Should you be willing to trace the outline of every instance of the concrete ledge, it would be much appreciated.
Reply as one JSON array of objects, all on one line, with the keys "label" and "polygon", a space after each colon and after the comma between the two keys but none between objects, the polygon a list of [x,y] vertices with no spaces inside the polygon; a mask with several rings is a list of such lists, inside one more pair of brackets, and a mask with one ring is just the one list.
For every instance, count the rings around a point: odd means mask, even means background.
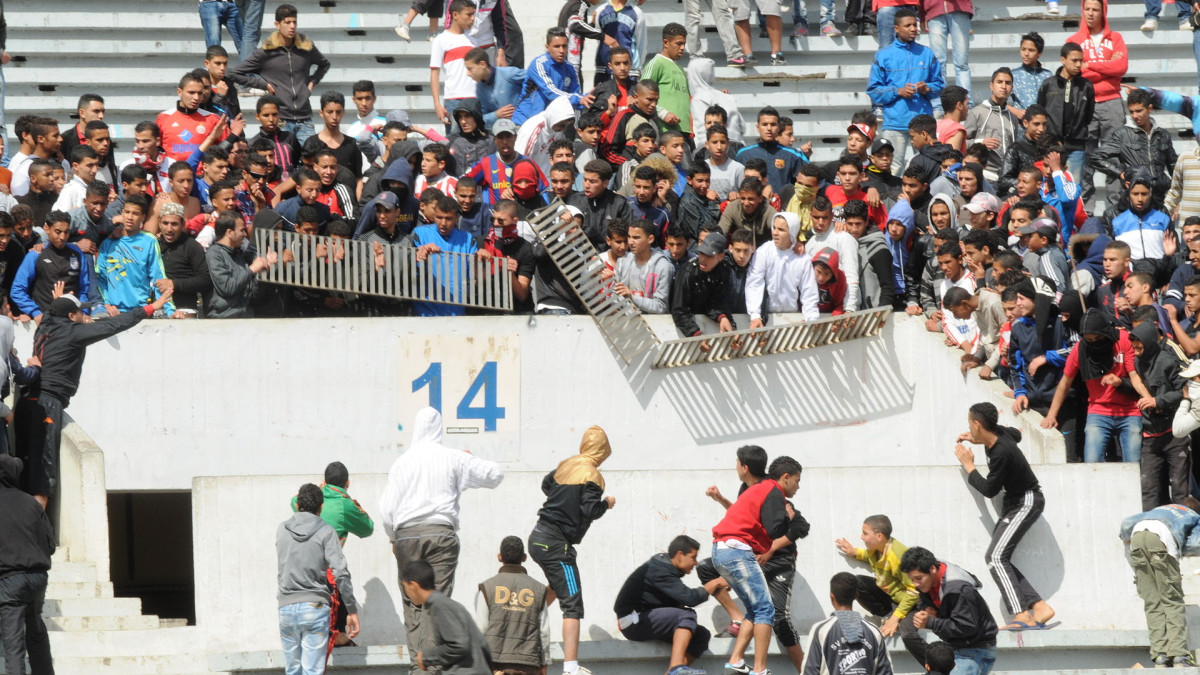
[{"label": "concrete ledge", "polygon": [[[1026,674],[1083,672],[1078,668],[1087,668],[1088,674],[1127,673],[1138,657],[1150,664],[1147,652],[1148,636],[1146,631],[1063,631],[1049,630],[1024,633],[1000,633],[998,640],[998,672],[1017,671]],[[658,671],[669,656],[668,645],[656,643],[638,643],[615,639],[580,642],[580,660],[598,675],[605,673],[636,673]],[[341,648],[334,651],[329,671],[338,673],[389,669],[410,665],[404,645]],[[209,665],[212,670],[233,673],[276,671],[284,667],[282,650],[210,654]],[[717,672],[723,656],[732,650],[733,638],[715,638],[710,643],[710,654],[701,659],[711,672]],[[916,666],[898,639],[890,639],[888,647],[895,668],[902,672],[916,672]],[[784,661],[783,653],[774,640],[771,647],[772,661]],[[551,646],[551,656],[557,663],[562,657],[561,642]],[[1036,670],[1056,664],[1064,666],[1063,670]],[[783,665],[779,672],[788,672]]]},{"label": "concrete ledge", "polygon": [[95,565],[95,579],[100,582],[108,582],[110,578],[110,566],[106,481],[104,454],[87,433],[68,416],[65,422],[60,463],[61,506],[60,545],[69,551],[68,558],[74,562],[89,562]]}]

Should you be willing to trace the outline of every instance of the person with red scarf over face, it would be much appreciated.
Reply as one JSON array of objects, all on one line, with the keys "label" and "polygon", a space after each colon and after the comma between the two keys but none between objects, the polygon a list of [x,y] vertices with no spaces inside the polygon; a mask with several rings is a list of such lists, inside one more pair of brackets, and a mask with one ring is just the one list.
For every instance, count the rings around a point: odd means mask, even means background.
[{"label": "person with red scarf over face", "polygon": [[514,304],[513,312],[519,314],[530,314],[533,310],[531,287],[536,265],[531,244],[518,234],[519,206],[514,200],[501,200],[492,209],[492,227],[485,240],[485,248],[498,258],[492,269],[494,273],[501,272],[511,274]]},{"label": "person with red scarf over face", "polygon": [[512,165],[512,186],[513,200],[518,204],[518,216],[522,219],[526,218],[531,212],[547,206],[542,194],[546,187],[545,180],[541,171],[535,163],[528,159],[522,158]]}]

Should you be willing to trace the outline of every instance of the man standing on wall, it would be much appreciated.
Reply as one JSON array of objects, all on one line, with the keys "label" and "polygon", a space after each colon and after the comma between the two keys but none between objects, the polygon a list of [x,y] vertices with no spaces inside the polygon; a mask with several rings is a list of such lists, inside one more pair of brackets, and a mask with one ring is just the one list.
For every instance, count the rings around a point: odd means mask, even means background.
[{"label": "man standing on wall", "polygon": [[[434,589],[447,596],[452,594],[460,547],[457,532],[459,524],[459,499],[464,490],[472,488],[494,488],[501,483],[504,475],[497,464],[443,445],[443,424],[441,414],[431,406],[418,411],[414,421],[411,445],[392,465],[381,502],[380,513],[400,571],[413,561],[427,561],[436,574]],[[432,628],[422,607],[404,595],[404,617],[410,655],[432,650],[434,643]]]}]

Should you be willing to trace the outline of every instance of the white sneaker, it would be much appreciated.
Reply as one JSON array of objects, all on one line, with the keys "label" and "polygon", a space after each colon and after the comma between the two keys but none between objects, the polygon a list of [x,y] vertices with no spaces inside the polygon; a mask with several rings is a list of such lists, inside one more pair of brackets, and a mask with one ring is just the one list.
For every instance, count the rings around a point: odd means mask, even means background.
[{"label": "white sneaker", "polygon": [[1158,23],[1157,19],[1147,18],[1140,27],[1141,32],[1152,32],[1158,29]]},{"label": "white sneaker", "polygon": [[1053,16],[1059,15],[1060,13],[1058,2],[1046,2],[1045,14]]},{"label": "white sneaker", "polygon": [[[582,666],[578,666],[577,669],[573,675],[592,675],[590,670]],[[565,675],[565,670],[563,674]]]},{"label": "white sneaker", "polygon": [[1180,19],[1179,24],[1179,29],[1186,31],[1191,31],[1192,27],[1190,17]]},{"label": "white sneaker", "polygon": [[411,40],[410,33],[410,27],[404,24],[400,24],[395,27],[395,31],[398,36],[405,41],[408,42]]}]

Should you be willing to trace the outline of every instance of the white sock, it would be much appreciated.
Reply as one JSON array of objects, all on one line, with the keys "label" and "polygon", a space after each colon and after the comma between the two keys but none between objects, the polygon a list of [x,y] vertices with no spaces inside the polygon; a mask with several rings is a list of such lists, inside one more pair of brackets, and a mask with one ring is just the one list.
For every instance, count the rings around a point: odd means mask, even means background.
[{"label": "white sock", "polygon": [[740,667],[745,665],[745,663],[744,659],[740,659],[736,662],[730,662],[728,665],[736,667]]},{"label": "white sock", "polygon": [[578,661],[563,661],[563,673],[569,675],[578,672]]}]

